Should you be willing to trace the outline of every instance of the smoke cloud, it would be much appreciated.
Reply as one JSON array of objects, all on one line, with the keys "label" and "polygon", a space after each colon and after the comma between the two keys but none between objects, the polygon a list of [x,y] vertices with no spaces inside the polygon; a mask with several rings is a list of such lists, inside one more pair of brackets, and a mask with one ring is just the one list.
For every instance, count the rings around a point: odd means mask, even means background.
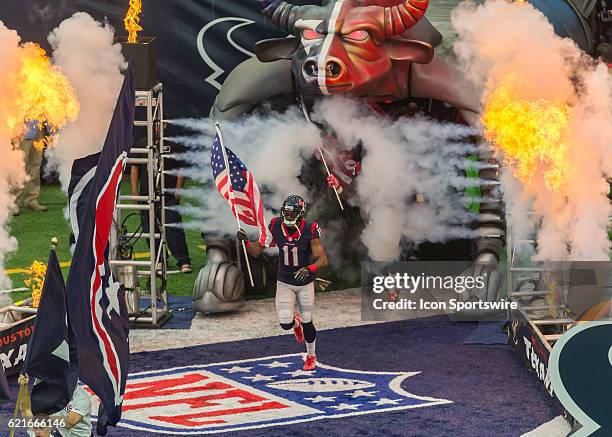
[{"label": "smoke cloud", "polygon": [[101,151],[123,79],[121,69],[126,65],[119,44],[113,44],[114,30],[109,24],[96,22],[91,16],[83,12],[77,12],[71,17],[65,20],[49,34],[48,40],[52,47],[54,64],[60,66],[73,85],[81,106],[79,117],[62,130],[57,147],[49,154],[51,167],[59,172],[63,190],[67,191],[73,160]]},{"label": "smoke cloud", "polygon": [[[277,209],[288,194],[302,195],[309,204],[311,200],[306,188],[299,181],[302,165],[312,155],[313,145],[320,143],[319,133],[313,125],[308,125],[299,111],[293,110],[283,114],[273,113],[266,117],[250,116],[234,122],[223,122],[221,126],[224,144],[234,152],[254,175],[261,192],[265,205],[269,209],[267,217],[271,217],[273,208]],[[189,150],[180,157],[190,166],[181,173],[203,185],[183,191],[183,195],[197,201],[195,205],[185,205],[180,207],[180,211],[194,219],[186,226],[193,226],[205,231],[234,234],[236,230],[236,223],[228,206],[215,189],[210,164],[210,150],[215,134],[214,125],[208,120],[175,120],[174,124],[196,131],[197,135],[171,138],[169,140],[185,145]]]},{"label": "smoke cloud", "polygon": [[17,245],[16,239],[10,235],[9,224],[12,209],[15,203],[15,189],[22,185],[25,181],[26,176],[23,161],[23,154],[19,149],[15,150],[11,142],[12,138],[19,133],[14,131],[9,121],[13,115],[9,103],[17,99],[17,90],[11,82],[6,79],[12,75],[16,76],[20,68],[20,39],[16,31],[10,30],[0,21],[0,63],[2,67],[0,85],[0,99],[3,103],[0,107],[0,153],[2,157],[0,161],[0,289],[10,288],[11,282],[4,270],[4,263],[6,254],[16,249]]},{"label": "smoke cloud", "polygon": [[[481,182],[463,176],[467,163],[465,156],[478,151],[467,139],[476,132],[469,127],[450,124],[441,124],[425,118],[389,120],[373,114],[351,99],[331,98],[318,102],[312,115],[314,120],[322,121],[337,134],[344,147],[351,149],[361,142],[365,150],[362,173],[356,178],[356,193],[344,201],[359,207],[367,225],[361,238],[373,259],[388,260],[398,257],[402,239],[412,244],[428,241],[442,242],[452,238],[467,238],[475,235],[467,226],[475,218],[466,209],[465,188]],[[326,248],[331,252],[351,240],[342,230],[342,217],[334,198],[326,199],[312,198],[312,191],[301,182],[305,163],[311,162],[317,146],[321,145],[321,133],[315,125],[307,123],[299,110],[294,109],[282,114],[273,112],[263,115],[252,115],[235,122],[224,122],[222,128],[225,144],[237,154],[254,174],[268,208],[277,212],[282,201],[289,193],[304,196],[310,211],[318,210],[322,202],[328,202],[327,209],[337,210],[336,219],[327,220],[325,232]],[[209,120],[180,120],[173,123],[198,131],[197,135],[169,139],[186,145],[189,149],[182,157],[190,166],[185,175],[207,185],[185,191],[183,195],[198,200],[197,204],[181,206],[180,211],[193,219],[186,226],[195,226],[202,230],[234,234],[236,226],[228,207],[211,184],[210,149],[214,136],[214,128]],[[414,202],[417,195],[423,196],[424,202]],[[322,164],[317,162],[320,172],[323,180]]]},{"label": "smoke cloud", "polygon": [[[608,218],[612,212],[607,196],[609,188],[605,177],[612,175],[612,84],[606,66],[583,54],[573,41],[558,37],[544,15],[527,3],[518,4],[501,0],[489,0],[479,6],[470,1],[460,5],[452,14],[452,22],[459,36],[454,49],[464,73],[482,92],[481,97],[485,106],[499,89],[510,84],[514,99],[536,106],[556,105],[564,109],[569,122],[555,133],[560,139],[555,142],[563,162],[557,162],[544,152],[537,156],[535,170],[527,177],[518,170],[519,162],[511,162],[502,179],[509,224],[515,240],[529,238],[535,229],[537,236],[537,260],[608,260],[610,248],[607,232]],[[551,187],[548,177],[556,164],[559,168],[559,187]],[[518,133],[528,128],[521,123],[531,121],[518,119],[506,125],[515,124]],[[542,123],[542,132],[551,126],[547,123]],[[508,157],[502,151],[497,150],[501,158]],[[528,215],[527,211],[534,211],[536,215]]]},{"label": "smoke cloud", "polygon": [[323,101],[318,105],[316,118],[326,123],[336,131],[343,144],[350,145],[362,144],[366,153],[362,163],[363,171],[356,180],[357,201],[367,224],[361,238],[373,260],[392,260],[399,256],[401,239],[410,244],[418,244],[424,242],[444,242],[450,239],[475,237],[475,233],[467,227],[475,218],[466,208],[467,200],[464,194],[465,188],[480,184],[480,179],[471,179],[464,176],[466,168],[472,165],[465,159],[468,154],[477,152],[477,147],[469,142],[469,137],[477,132],[466,126],[439,122],[420,116],[413,118],[401,118],[395,121],[373,114],[349,99],[337,98]]}]

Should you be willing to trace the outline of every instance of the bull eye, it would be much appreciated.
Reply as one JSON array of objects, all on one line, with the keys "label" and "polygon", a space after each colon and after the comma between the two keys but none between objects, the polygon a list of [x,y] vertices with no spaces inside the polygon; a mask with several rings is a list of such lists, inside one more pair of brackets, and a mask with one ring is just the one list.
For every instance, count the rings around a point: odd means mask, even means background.
[{"label": "bull eye", "polygon": [[362,41],[366,40],[369,36],[368,32],[364,30],[356,30],[344,35],[343,34],[343,38],[357,41]]},{"label": "bull eye", "polygon": [[303,38],[307,40],[312,40],[319,39],[324,37],[324,35],[311,29],[304,29],[302,33]]}]

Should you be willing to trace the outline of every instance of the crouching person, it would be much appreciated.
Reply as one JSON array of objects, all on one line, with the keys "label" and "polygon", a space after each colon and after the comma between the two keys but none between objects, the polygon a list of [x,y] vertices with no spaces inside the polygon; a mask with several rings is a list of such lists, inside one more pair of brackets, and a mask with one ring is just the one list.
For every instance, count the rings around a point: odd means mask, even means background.
[{"label": "crouching person", "polygon": [[27,374],[25,375],[20,375],[18,381],[21,386],[23,386],[20,407],[23,416],[26,421],[25,426],[28,422],[39,425],[29,429],[27,434],[31,437],[92,437],[91,407],[91,401],[88,393],[81,387],[77,384],[71,400],[65,408],[50,415],[37,413],[35,416],[32,410],[31,399],[28,389],[29,378]]}]

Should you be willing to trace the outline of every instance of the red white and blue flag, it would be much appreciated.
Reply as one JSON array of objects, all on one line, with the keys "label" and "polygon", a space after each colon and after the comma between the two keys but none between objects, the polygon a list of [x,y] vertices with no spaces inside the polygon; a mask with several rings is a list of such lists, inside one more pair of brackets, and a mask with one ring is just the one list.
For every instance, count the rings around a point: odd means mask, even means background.
[{"label": "red white and blue flag", "polygon": [[128,153],[133,144],[134,133],[135,91],[132,69],[128,68],[102,151],[98,154],[74,161],[69,192],[69,203],[73,230],[78,235],[67,283],[68,317],[76,337],[80,379],[99,397],[108,417],[108,424],[115,425],[121,417],[121,408],[128,370],[129,350],[128,340],[129,326],[128,314],[123,290],[113,278],[109,262],[109,240],[118,192]]},{"label": "red white and blue flag", "polygon": [[[233,152],[222,144],[222,140],[218,131],[211,152],[211,165],[216,186],[219,192],[229,204],[233,214],[243,223],[247,225],[258,227],[260,232],[260,242],[263,246],[271,237],[267,228],[266,223],[263,204],[258,187],[253,175]],[[224,154],[224,150],[227,157],[227,163],[230,169],[228,174]]]}]

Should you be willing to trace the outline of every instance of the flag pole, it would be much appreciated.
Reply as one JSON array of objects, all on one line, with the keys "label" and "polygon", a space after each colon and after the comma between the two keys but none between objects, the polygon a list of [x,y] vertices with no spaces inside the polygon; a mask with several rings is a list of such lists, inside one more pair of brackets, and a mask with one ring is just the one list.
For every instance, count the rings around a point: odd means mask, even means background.
[{"label": "flag pole", "polygon": [[[228,160],[226,150],[223,141],[219,123],[215,123],[215,127],[221,144],[221,148],[223,155],[225,166],[228,176],[229,189],[228,191],[231,202],[232,207],[237,223],[238,229],[240,229],[240,222],[236,206],[235,205],[234,196],[231,178],[231,173]],[[254,283],[246,245],[244,241],[241,241],[245,257],[245,261],[247,266],[251,287],[254,287]]]},{"label": "flag pole", "polygon": [[[326,161],[324,154],[323,146],[318,146],[318,150],[321,156],[326,172],[328,176],[332,176]],[[306,110],[304,101],[302,96],[300,95],[301,104],[300,106],[305,117],[308,123],[311,124],[312,122],[309,115]],[[344,207],[336,187],[332,186],[334,192],[339,204],[341,211],[344,211]]]},{"label": "flag pole", "polygon": [[[13,416],[13,424],[17,418],[18,414],[20,410],[20,405],[23,394],[23,389],[27,390],[28,389],[27,385],[20,385],[19,389],[16,403]],[[15,427],[11,427],[9,436],[14,437],[15,429]]]},{"label": "flag pole", "polygon": [[[327,164],[322,146],[319,146],[318,149],[320,154],[322,158],[323,163],[328,176],[331,176],[331,174]],[[342,212],[344,210],[343,204],[339,196],[339,194],[335,185],[331,187],[333,188],[333,189]]]},{"label": "flag pole", "polygon": [[[24,390],[28,390],[28,385],[20,385],[13,415],[13,423],[17,419],[20,409],[21,400],[24,394]],[[58,244],[58,240],[57,237],[52,237],[51,242],[51,249],[55,251]],[[15,427],[11,427],[9,437],[14,437]],[[24,363],[24,371],[28,363]]]}]

